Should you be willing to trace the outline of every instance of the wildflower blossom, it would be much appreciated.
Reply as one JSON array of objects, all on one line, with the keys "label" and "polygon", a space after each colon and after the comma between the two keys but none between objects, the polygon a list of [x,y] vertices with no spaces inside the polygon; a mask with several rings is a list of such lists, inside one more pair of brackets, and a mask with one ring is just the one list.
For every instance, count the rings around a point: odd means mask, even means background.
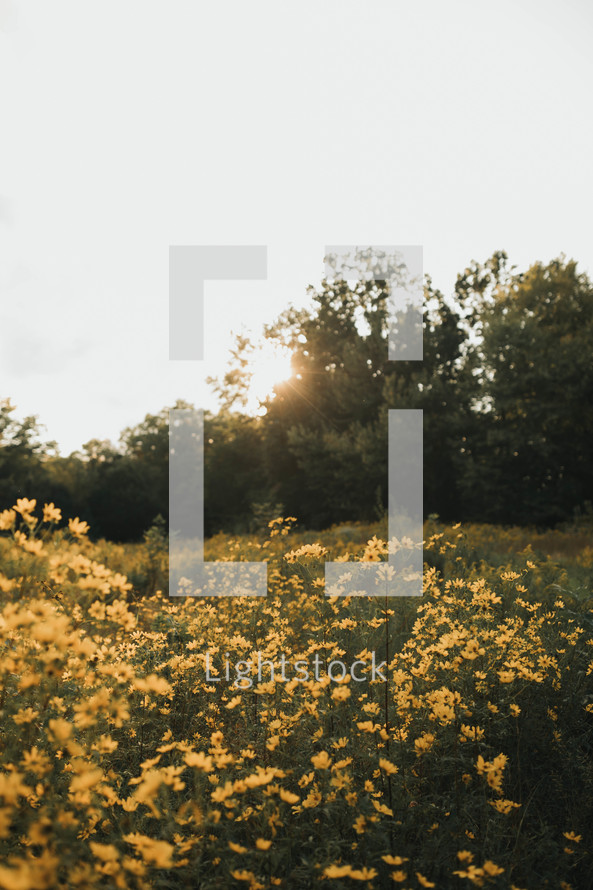
[{"label": "wildflower blossom", "polygon": [[47,523],[52,523],[61,521],[62,515],[61,510],[55,506],[56,505],[52,502],[48,504],[44,504],[43,511],[43,521]]},{"label": "wildflower blossom", "polygon": [[77,538],[81,538],[88,533],[89,529],[89,524],[85,521],[81,521],[78,517],[69,519],[68,526],[70,532],[73,536]]},{"label": "wildflower blossom", "polygon": [[0,514],[0,531],[10,529],[13,525],[16,519],[16,513],[15,509],[4,509]]},{"label": "wildflower blossom", "polygon": [[26,498],[19,498],[13,508],[17,512],[25,519],[33,512],[36,506],[37,501],[34,499],[30,500]]}]

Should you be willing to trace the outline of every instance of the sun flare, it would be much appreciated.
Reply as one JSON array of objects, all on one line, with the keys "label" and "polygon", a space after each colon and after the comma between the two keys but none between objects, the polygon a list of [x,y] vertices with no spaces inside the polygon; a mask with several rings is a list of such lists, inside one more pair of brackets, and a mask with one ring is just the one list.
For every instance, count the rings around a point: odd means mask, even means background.
[{"label": "sun flare", "polygon": [[291,352],[287,349],[264,342],[260,349],[258,349],[251,361],[252,369],[252,374],[250,386],[250,397],[258,405],[260,401],[272,395],[275,386],[289,379],[293,373],[291,365]]}]

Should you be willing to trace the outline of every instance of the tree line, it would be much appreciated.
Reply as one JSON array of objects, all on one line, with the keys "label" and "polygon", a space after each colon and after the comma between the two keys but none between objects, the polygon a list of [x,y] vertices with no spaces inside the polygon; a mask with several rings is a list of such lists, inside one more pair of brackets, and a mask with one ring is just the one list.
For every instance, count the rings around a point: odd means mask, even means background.
[{"label": "tree line", "polygon": [[[205,412],[205,533],[253,531],[278,514],[296,516],[302,526],[319,529],[340,522],[377,519],[387,510],[387,413],[390,408],[422,408],[424,413],[424,512],[443,519],[548,526],[568,521],[593,502],[593,361],[593,284],[574,261],[562,257],[519,273],[499,251],[484,263],[474,262],[458,276],[452,293],[446,296],[424,279],[423,361],[388,361],[389,294],[386,281],[327,279],[310,291],[312,309],[288,309],[265,330],[265,336],[291,349],[293,374],[266,400],[262,416],[247,415],[244,408],[249,381],[250,341],[239,336],[227,375],[213,382],[221,403],[217,413]],[[57,455],[54,444],[42,442],[36,417],[18,420],[8,398],[0,402],[0,510],[24,495],[60,505],[64,515],[87,519],[95,536],[121,541],[138,540],[158,515],[168,518],[168,407],[122,432],[118,445],[96,438],[68,457]],[[194,407],[180,401],[174,407]]]}]

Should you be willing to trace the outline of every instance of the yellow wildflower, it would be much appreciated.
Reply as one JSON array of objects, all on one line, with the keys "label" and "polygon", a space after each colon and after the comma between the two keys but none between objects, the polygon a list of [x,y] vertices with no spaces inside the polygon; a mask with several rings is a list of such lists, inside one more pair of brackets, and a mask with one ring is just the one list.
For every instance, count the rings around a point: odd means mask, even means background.
[{"label": "yellow wildflower", "polygon": [[16,513],[14,509],[9,510],[5,509],[0,514],[0,531],[10,529],[13,525],[16,519]]},{"label": "yellow wildflower", "polygon": [[32,513],[36,506],[36,499],[30,500],[26,498],[18,498],[16,505],[12,508],[18,512],[25,520]]},{"label": "yellow wildflower", "polygon": [[21,708],[14,714],[12,718],[17,725],[20,725],[33,722],[35,718],[39,716],[39,712],[30,707],[25,708]]},{"label": "yellow wildflower", "polygon": [[90,841],[90,846],[91,850],[95,856],[97,858],[104,862],[111,862],[119,860],[119,853],[115,845],[98,843]]},{"label": "yellow wildflower", "polygon": [[57,509],[52,501],[50,504],[44,504],[43,511],[43,521],[49,523],[55,522],[59,522],[62,517],[61,511],[58,507]]},{"label": "yellow wildflower", "polygon": [[281,788],[279,792],[279,795],[282,800],[292,805],[297,804],[300,799],[297,795],[285,789]]},{"label": "yellow wildflower", "polygon": [[425,732],[418,738],[414,741],[417,756],[420,756],[430,750],[435,740],[435,736],[433,734]]},{"label": "yellow wildflower", "polygon": [[133,833],[124,836],[124,840],[135,847],[146,863],[159,868],[170,868],[172,864],[172,855],[174,851],[174,847],[169,843],[165,841],[152,839],[138,833]]},{"label": "yellow wildflower", "polygon": [[522,805],[517,803],[510,800],[497,800],[493,801],[489,801],[490,805],[499,812],[503,814],[507,814],[511,812],[514,808],[518,808]]},{"label": "yellow wildflower", "polygon": [[398,767],[386,758],[380,758],[379,763],[380,769],[389,775],[392,775],[398,772]]},{"label": "yellow wildflower", "polygon": [[317,754],[312,756],[311,761],[314,767],[318,769],[328,769],[331,765],[332,761],[327,752],[326,751],[322,751]]},{"label": "yellow wildflower", "polygon": [[404,864],[404,863],[408,861],[408,857],[404,857],[389,855],[384,855],[380,858],[389,865],[400,866]]},{"label": "yellow wildflower", "polygon": [[201,752],[188,751],[184,756],[185,763],[189,766],[202,770],[204,772],[211,772],[213,768],[213,759],[212,757]]},{"label": "yellow wildflower", "polygon": [[503,873],[504,872],[504,868],[498,866],[491,861],[489,860],[484,862],[482,867],[485,874],[491,877],[493,877]]},{"label": "yellow wildflower", "polygon": [[364,868],[356,870],[350,870],[349,876],[351,879],[363,881],[369,881],[376,877],[378,873],[375,868],[368,868],[364,867]]},{"label": "yellow wildflower", "polygon": [[89,527],[88,523],[79,519],[79,516],[74,518],[69,519],[68,523],[68,527],[70,532],[74,537],[78,538],[82,538],[89,531]]}]

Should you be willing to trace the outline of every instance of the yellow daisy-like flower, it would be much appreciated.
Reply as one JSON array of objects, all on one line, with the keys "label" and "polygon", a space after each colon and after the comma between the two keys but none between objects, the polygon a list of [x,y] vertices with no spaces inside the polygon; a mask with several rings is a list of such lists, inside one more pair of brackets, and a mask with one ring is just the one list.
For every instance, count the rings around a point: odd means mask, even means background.
[{"label": "yellow daisy-like flower", "polygon": [[227,703],[226,708],[227,710],[231,710],[238,706],[241,702],[241,696],[235,696]]},{"label": "yellow daisy-like flower", "polygon": [[367,825],[367,821],[364,815],[362,814],[358,816],[353,824],[353,826],[357,834],[362,834],[366,831]]},{"label": "yellow daisy-like flower", "polygon": [[348,865],[339,866],[334,864],[325,868],[323,873],[325,877],[332,878],[339,878],[353,875],[352,874],[352,867]]},{"label": "yellow daisy-like flower", "polygon": [[345,701],[351,696],[351,692],[349,688],[345,685],[340,685],[335,688],[332,693],[332,699],[336,701]]},{"label": "yellow daisy-like flower", "polygon": [[578,835],[573,831],[569,832],[564,832],[563,834],[566,839],[573,842],[578,843],[582,840],[582,835]]},{"label": "yellow daisy-like flower", "polygon": [[33,772],[39,777],[43,776],[52,769],[52,765],[50,759],[44,752],[40,752],[36,745],[31,750],[24,753],[21,763],[24,769]]},{"label": "yellow daisy-like flower", "polygon": [[191,767],[194,767],[205,772],[211,772],[213,768],[213,758],[201,752],[190,751],[185,754],[184,759],[186,764]]},{"label": "yellow daisy-like flower", "polygon": [[90,847],[95,857],[104,862],[116,862],[119,858],[119,853],[115,845],[98,843],[90,841]]},{"label": "yellow daisy-like flower", "polygon": [[321,752],[311,757],[311,761],[314,767],[318,769],[328,769],[331,765],[332,761],[327,752],[322,750]]},{"label": "yellow daisy-like flower", "polygon": [[420,756],[430,750],[435,740],[435,736],[433,734],[425,732],[420,737],[416,739],[414,743],[416,751],[417,756]]},{"label": "yellow daisy-like flower", "polygon": [[499,812],[503,814],[507,814],[511,812],[514,808],[518,808],[522,805],[507,799],[503,800],[489,801],[490,805]]},{"label": "yellow daisy-like flower", "polygon": [[377,876],[377,870],[373,868],[369,868],[363,867],[365,868],[350,871],[349,876],[352,879],[362,881],[369,881]]},{"label": "yellow daisy-like flower", "polygon": [[27,539],[24,535],[20,535],[17,539],[25,551],[36,555],[40,555],[45,552],[43,546],[43,541],[36,539]]},{"label": "yellow daisy-like flower", "polygon": [[43,521],[48,523],[55,522],[59,522],[62,517],[61,510],[54,506],[56,505],[52,502],[49,504],[44,504],[43,511]]},{"label": "yellow daisy-like flower", "polygon": [[68,523],[68,527],[71,534],[78,538],[82,538],[89,531],[89,527],[88,523],[79,519],[79,517],[75,517],[74,519],[69,519]]},{"label": "yellow daisy-like flower", "polygon": [[484,862],[482,867],[485,875],[493,877],[503,873],[504,872],[504,868],[498,866],[490,860]]},{"label": "yellow daisy-like flower", "polygon": [[169,843],[165,841],[153,839],[138,833],[124,835],[124,840],[135,847],[146,863],[159,868],[170,868],[172,865],[172,856],[175,848]]},{"label": "yellow daisy-like flower", "polygon": [[8,510],[4,509],[0,514],[0,531],[6,530],[10,529],[13,525],[16,519],[16,511],[13,509]]},{"label": "yellow daisy-like flower", "polygon": [[499,679],[501,683],[511,683],[515,678],[515,672],[509,670],[505,671],[501,669],[498,673]]},{"label": "yellow daisy-like flower", "polygon": [[18,498],[16,505],[12,508],[15,510],[25,519],[32,513],[36,506],[36,499],[30,500],[26,498]]},{"label": "yellow daisy-like flower", "polygon": [[19,709],[12,718],[17,725],[20,725],[33,722],[39,715],[38,711],[33,709],[29,707]]}]

